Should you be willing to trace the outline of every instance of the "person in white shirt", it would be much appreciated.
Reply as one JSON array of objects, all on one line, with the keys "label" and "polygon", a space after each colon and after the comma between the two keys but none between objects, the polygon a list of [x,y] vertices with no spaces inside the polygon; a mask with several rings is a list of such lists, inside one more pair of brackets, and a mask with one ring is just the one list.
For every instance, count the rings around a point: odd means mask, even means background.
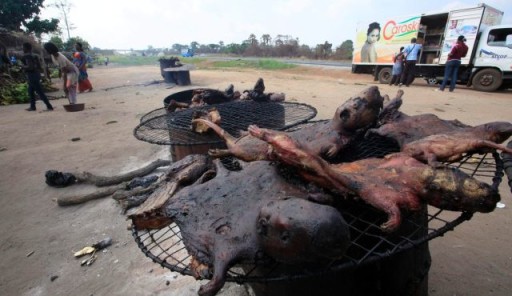
[{"label": "person in white shirt", "polygon": [[423,45],[418,43],[416,38],[411,38],[411,44],[407,45],[404,50],[404,54],[405,58],[404,67],[402,74],[401,79],[399,86],[404,85],[408,87],[411,84],[415,77],[415,67],[418,57],[418,55]]},{"label": "person in white shirt", "polygon": [[75,104],[77,95],[77,88],[79,71],[77,67],[61,53],[59,51],[56,45],[50,42],[44,44],[45,50],[51,55],[52,61],[55,64],[59,67],[62,79],[63,79],[63,88],[65,93],[69,100],[70,104]]}]

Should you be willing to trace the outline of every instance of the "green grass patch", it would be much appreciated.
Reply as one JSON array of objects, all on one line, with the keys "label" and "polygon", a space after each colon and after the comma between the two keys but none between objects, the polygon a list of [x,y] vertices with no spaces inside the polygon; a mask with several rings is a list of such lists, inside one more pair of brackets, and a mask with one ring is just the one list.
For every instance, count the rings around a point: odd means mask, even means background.
[{"label": "green grass patch", "polygon": [[[159,56],[141,56],[119,55],[110,55],[109,58],[109,63],[119,66],[131,66],[154,65],[159,65],[159,59],[164,58],[169,58],[172,56],[157,57]],[[193,58],[195,57],[187,58],[179,56],[173,56],[178,58],[182,64],[199,64],[204,63],[206,59],[202,58]],[[103,57],[98,60],[99,65],[103,62]]]},{"label": "green grass patch", "polygon": [[146,65],[150,65],[159,64],[159,60],[158,62],[159,57],[155,56],[140,56],[118,55],[111,55],[113,56],[108,56],[109,58],[109,63],[122,66],[131,66]]},{"label": "green grass patch", "polygon": [[255,69],[274,70],[287,69],[297,67],[293,64],[284,63],[279,61],[267,59],[261,60],[247,60],[237,59],[239,60],[221,61],[216,61],[212,63],[212,67],[227,68],[248,68]]},{"label": "green grass patch", "polygon": [[[297,65],[281,62],[276,60],[268,59],[253,60],[251,59],[240,59],[225,61],[214,61],[201,57],[186,57],[177,56],[182,64],[190,64],[195,65],[199,68],[207,69],[224,68],[248,68],[252,69],[275,70],[294,68]],[[159,65],[159,59],[163,57],[151,56],[140,56],[118,55],[109,56],[109,61],[112,65],[125,66]],[[162,58],[169,58],[172,56],[166,56]],[[98,60],[101,62],[102,58]]]}]

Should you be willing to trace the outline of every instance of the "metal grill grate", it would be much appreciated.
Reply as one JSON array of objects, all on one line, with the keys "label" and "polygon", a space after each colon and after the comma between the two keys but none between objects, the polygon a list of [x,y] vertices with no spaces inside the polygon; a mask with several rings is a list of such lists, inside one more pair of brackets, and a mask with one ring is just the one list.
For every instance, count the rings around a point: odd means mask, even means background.
[{"label": "metal grill grate", "polygon": [[246,130],[250,124],[255,124],[261,127],[278,130],[282,130],[305,122],[315,117],[317,112],[315,108],[305,104],[285,102],[264,102],[240,101],[209,106],[192,108],[170,113],[160,114],[166,110],[158,109],[153,111],[145,115],[144,120],[134,130],[134,136],[140,140],[155,144],[166,145],[197,145],[219,143],[223,141],[214,133],[198,134],[191,130],[191,124],[193,113],[199,110],[206,111],[213,107],[217,108],[222,118],[220,126],[233,136],[239,137],[241,130]]},{"label": "metal grill grate", "polygon": [[[316,269],[305,269],[289,268],[283,264],[277,263],[259,262],[234,266],[228,271],[227,280],[237,282],[264,282],[302,278],[330,273],[334,271],[341,271],[375,262],[412,248],[452,230],[458,225],[472,217],[472,213],[444,211],[431,207],[417,213],[404,213],[400,229],[392,233],[383,233],[379,227],[386,219],[386,215],[363,202],[347,201],[339,208],[349,226],[351,234],[351,244],[342,260],[334,262],[329,266]],[[191,258],[186,251],[177,225],[173,224],[160,230],[140,231],[132,229],[132,234],[136,242],[145,255],[162,266],[185,275],[192,275],[189,265]],[[458,168],[470,175],[484,182],[492,183],[493,188],[497,189],[503,177],[503,164],[498,153],[479,155],[468,155],[459,162],[449,165]],[[381,156],[396,151],[397,147],[391,143],[380,142],[376,139],[361,142],[365,144],[352,147],[352,158],[359,157]]]}]

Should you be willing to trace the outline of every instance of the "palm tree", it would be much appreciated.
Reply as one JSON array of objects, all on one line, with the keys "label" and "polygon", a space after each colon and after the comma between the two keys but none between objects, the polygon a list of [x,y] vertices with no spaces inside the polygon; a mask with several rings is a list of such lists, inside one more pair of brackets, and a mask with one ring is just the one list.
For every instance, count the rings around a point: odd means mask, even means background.
[{"label": "palm tree", "polygon": [[256,34],[250,34],[248,41],[250,42],[248,43],[254,46],[259,44],[258,43],[256,36],[254,35]]},{"label": "palm tree", "polygon": [[261,37],[261,41],[265,46],[269,46],[271,42],[272,39],[270,35],[268,34],[263,34]]}]

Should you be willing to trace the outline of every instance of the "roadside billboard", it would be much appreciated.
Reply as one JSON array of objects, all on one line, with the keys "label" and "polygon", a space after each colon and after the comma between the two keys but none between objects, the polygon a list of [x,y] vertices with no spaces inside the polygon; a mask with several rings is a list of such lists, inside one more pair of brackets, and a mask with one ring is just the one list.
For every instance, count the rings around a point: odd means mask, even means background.
[{"label": "roadside billboard", "polygon": [[416,37],[419,29],[421,15],[413,16],[397,18],[390,18],[357,24],[356,38],[354,44],[354,48],[353,63],[363,64],[366,63],[393,63],[392,60],[394,54],[399,52],[400,47],[410,43],[411,38]]}]

